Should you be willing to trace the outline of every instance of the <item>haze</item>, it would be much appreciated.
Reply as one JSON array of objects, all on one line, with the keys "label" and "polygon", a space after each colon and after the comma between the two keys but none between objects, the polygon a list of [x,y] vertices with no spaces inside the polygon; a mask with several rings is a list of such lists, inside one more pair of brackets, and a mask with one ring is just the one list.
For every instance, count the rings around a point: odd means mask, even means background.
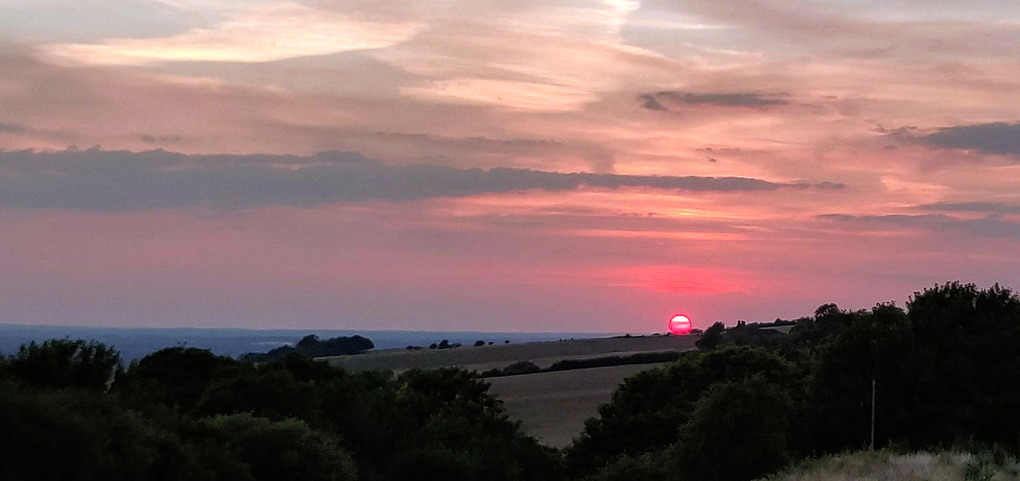
[{"label": "haze", "polygon": [[913,291],[948,279],[1020,287],[1020,100],[1020,4],[998,0],[848,0],[814,1],[768,0],[393,0],[0,0],[0,323],[135,326],[610,332],[664,331],[669,317],[683,311],[698,325],[807,315],[824,302],[857,309],[887,300],[905,301]]}]

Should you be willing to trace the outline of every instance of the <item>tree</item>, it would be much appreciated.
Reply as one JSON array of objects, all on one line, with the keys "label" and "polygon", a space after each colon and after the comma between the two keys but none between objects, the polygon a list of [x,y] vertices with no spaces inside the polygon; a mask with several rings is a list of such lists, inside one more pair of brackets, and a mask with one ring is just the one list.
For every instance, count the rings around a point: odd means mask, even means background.
[{"label": "tree", "polygon": [[238,362],[226,357],[215,355],[211,351],[193,348],[175,347],[161,350],[148,355],[130,366],[126,374],[120,378],[114,388],[128,394],[146,397],[153,397],[163,404],[189,411],[195,407],[203,393],[216,376],[224,369],[241,367]]},{"label": "tree", "polygon": [[747,481],[758,478],[782,468],[789,460],[788,433],[794,409],[793,401],[781,388],[768,382],[764,376],[757,375],[749,379],[713,385],[698,402],[687,423],[680,429],[678,442],[670,451],[670,463],[675,478],[687,481]]},{"label": "tree", "polygon": [[714,350],[722,341],[722,337],[725,332],[725,325],[721,322],[716,322],[706,330],[699,340],[695,342],[699,350],[706,351]]},{"label": "tree", "polygon": [[[283,359],[294,354],[299,354],[311,358],[359,354],[374,348],[374,344],[370,339],[357,335],[348,337],[344,336],[331,338],[323,340],[316,335],[310,334],[301,339],[295,346],[286,345],[271,350],[267,353],[247,353],[240,359],[246,362],[265,362]],[[413,348],[409,345],[408,349]]]},{"label": "tree", "polygon": [[304,422],[297,420],[274,421],[245,414],[214,417],[204,422],[228,453],[248,467],[248,473],[254,481],[276,481],[284,479],[296,479],[312,481],[353,481],[358,478],[356,466],[350,455],[339,446],[339,442],[332,436],[310,429]]},{"label": "tree", "polygon": [[879,428],[877,439],[880,448],[889,439],[909,439],[917,429],[921,429],[912,418],[916,415],[916,381],[927,368],[919,361],[910,322],[904,311],[893,304],[879,304],[870,311],[848,314],[841,332],[820,349],[817,355],[817,363],[812,381],[809,420],[801,449],[806,453],[815,450],[829,452],[864,448],[870,441],[871,399],[873,380],[880,387],[881,395],[876,414]]},{"label": "tree", "polygon": [[173,431],[140,414],[123,409],[108,394],[77,390],[33,390],[19,389],[9,383],[0,382],[0,429],[4,434],[0,439],[0,479],[16,481],[41,479],[78,480],[201,480],[206,472],[194,462],[187,448]]},{"label": "tree", "polygon": [[779,356],[762,348],[755,348],[727,346],[710,352],[689,353],[681,356],[675,363],[667,367],[640,372],[625,379],[613,394],[610,402],[599,408],[599,416],[586,421],[584,431],[566,451],[568,465],[577,477],[586,476],[611,463],[622,455],[636,456],[661,450],[676,442],[679,428],[687,422],[698,401],[711,386],[717,383],[742,381],[758,376],[788,392],[801,397],[803,373]]},{"label": "tree", "polygon": [[1020,393],[1014,387],[1020,385],[1020,298],[1010,290],[995,285],[987,289],[979,289],[976,285],[952,282],[915,292],[907,307],[914,336],[927,371],[925,376],[919,376],[916,388],[925,393],[925,402],[918,407],[924,443],[950,443],[960,437],[971,437],[981,442],[1014,444],[1020,431]]},{"label": "tree", "polygon": [[25,385],[42,388],[80,388],[98,391],[105,391],[113,380],[116,372],[122,368],[121,358],[117,351],[101,343],[94,341],[86,342],[82,340],[51,340],[38,344],[33,342],[20,348],[19,352],[7,364],[5,372]]}]

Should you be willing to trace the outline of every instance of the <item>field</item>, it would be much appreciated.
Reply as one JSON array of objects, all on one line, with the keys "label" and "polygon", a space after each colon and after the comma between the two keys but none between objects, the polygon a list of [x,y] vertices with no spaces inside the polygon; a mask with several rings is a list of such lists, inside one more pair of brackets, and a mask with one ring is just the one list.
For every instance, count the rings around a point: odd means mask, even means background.
[{"label": "field", "polygon": [[[544,369],[563,359],[585,359],[607,356],[624,356],[643,352],[684,351],[695,349],[696,336],[669,336],[621,337],[513,344],[470,346],[440,350],[427,349],[419,350],[393,349],[375,351],[360,355],[325,358],[327,362],[354,371],[377,369],[392,370],[397,373],[414,368],[434,368],[454,366],[481,372],[488,369],[501,368],[518,361],[530,361]],[[625,377],[656,366],[652,364],[603,367],[513,376],[486,379],[492,385],[491,392],[504,400],[509,415],[522,422],[524,430],[549,446],[564,447],[582,431],[584,420],[597,414],[598,406],[608,401],[613,391]]]},{"label": "field", "polygon": [[606,367],[511,376],[488,379],[491,384],[490,392],[504,400],[507,411],[511,417],[521,421],[524,430],[544,444],[554,447],[565,447],[582,431],[585,420],[596,415],[599,406],[608,401],[613,391],[626,376],[658,366],[646,364]]},{"label": "field", "polygon": [[655,352],[671,350],[682,351],[694,349],[697,336],[669,336],[618,337],[512,344],[485,345],[480,347],[466,346],[450,349],[424,349],[420,350],[390,349],[374,351],[359,355],[323,358],[332,365],[341,366],[351,371],[379,369],[399,372],[415,368],[427,369],[453,366],[480,371],[493,368],[500,368],[517,361],[528,360],[544,368],[562,359],[583,359],[611,355],[625,355],[643,352]]}]

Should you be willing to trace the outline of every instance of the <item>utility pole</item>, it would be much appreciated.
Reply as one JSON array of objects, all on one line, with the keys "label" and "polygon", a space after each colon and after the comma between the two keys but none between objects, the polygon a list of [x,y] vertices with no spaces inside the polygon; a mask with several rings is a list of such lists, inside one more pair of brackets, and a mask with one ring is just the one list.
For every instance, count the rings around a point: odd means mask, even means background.
[{"label": "utility pole", "polygon": [[876,399],[876,382],[873,378],[872,385],[871,414],[871,426],[870,449],[873,452],[875,448],[875,415],[876,407],[875,409]]}]

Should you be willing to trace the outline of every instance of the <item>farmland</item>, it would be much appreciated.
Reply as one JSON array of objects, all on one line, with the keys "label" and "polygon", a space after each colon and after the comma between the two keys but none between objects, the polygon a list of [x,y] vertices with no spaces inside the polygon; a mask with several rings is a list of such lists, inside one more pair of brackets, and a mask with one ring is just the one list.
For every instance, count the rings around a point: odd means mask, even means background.
[{"label": "farmland", "polygon": [[598,407],[609,399],[613,391],[627,376],[657,366],[653,365],[626,365],[566,371],[551,372],[495,378],[488,380],[491,384],[490,391],[503,400],[508,413],[512,418],[522,421],[522,429],[546,445],[559,448],[567,446],[582,430],[586,419],[596,416]]},{"label": "farmland", "polygon": [[[621,337],[483,346],[466,346],[450,349],[425,349],[421,350],[387,349],[354,356],[340,356],[325,359],[332,365],[342,366],[351,371],[378,369],[392,370],[397,373],[416,368],[460,367],[473,371],[501,368],[518,361],[529,361],[544,369],[561,360],[589,359],[606,356],[625,356],[639,353],[694,350],[697,336],[669,336]],[[608,401],[615,388],[629,375],[651,368],[656,364],[643,364],[602,367],[501,377],[488,379],[493,393],[504,401],[508,414],[521,422],[524,430],[548,446],[563,447],[582,431],[584,420],[597,415],[598,406]]]},{"label": "farmland", "polygon": [[450,349],[423,349],[419,350],[389,349],[374,351],[359,355],[322,358],[332,365],[341,366],[350,371],[360,371],[378,369],[399,372],[414,368],[427,369],[446,367],[460,367],[470,370],[481,370],[504,367],[516,361],[530,361],[541,367],[547,367],[558,361],[566,359],[583,359],[611,355],[626,355],[644,352],[685,351],[694,349],[697,336],[651,336],[601,338],[515,344],[499,344],[476,347],[466,346]]}]

